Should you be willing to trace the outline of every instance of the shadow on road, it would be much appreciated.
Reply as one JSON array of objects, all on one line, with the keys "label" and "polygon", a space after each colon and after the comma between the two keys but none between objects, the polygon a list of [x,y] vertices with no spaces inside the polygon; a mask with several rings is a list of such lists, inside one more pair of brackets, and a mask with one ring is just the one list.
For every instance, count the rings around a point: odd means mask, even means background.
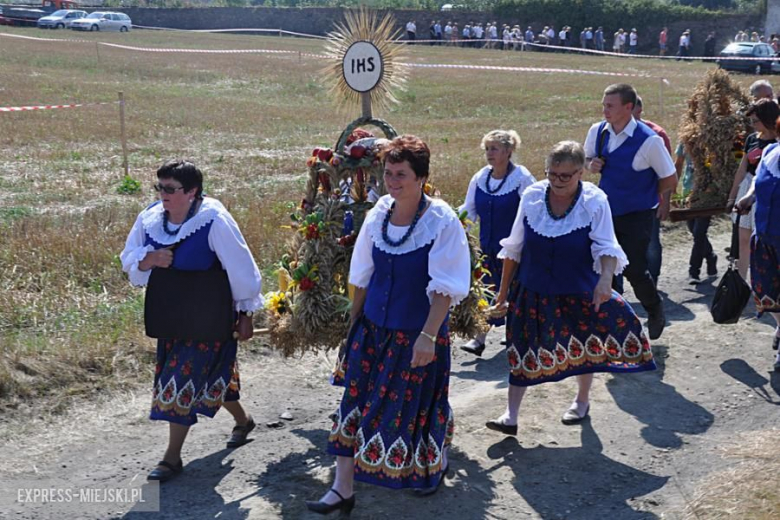
[{"label": "shadow on road", "polygon": [[620,409],[630,414],[646,426],[642,427],[641,436],[654,447],[673,449],[680,448],[683,444],[680,434],[697,435],[705,433],[713,423],[714,416],[703,407],[687,399],[678,392],[675,387],[663,381],[667,346],[657,343],[653,348],[658,370],[634,374],[613,374],[611,380],[607,381],[606,386]]},{"label": "shadow on road", "polygon": [[588,417],[581,425],[581,447],[567,448],[540,446],[524,449],[514,437],[509,437],[488,447],[487,456],[493,460],[502,459],[501,463],[487,470],[494,471],[502,467],[510,467],[515,474],[510,480],[518,492],[542,519],[570,519],[611,518],[625,520],[654,519],[659,517],[647,511],[638,511],[628,504],[629,500],[649,494],[664,487],[669,477],[660,477],[613,460],[603,454],[603,446]]},{"label": "shadow on road", "polygon": [[184,472],[173,480],[160,485],[160,513],[154,513],[132,510],[122,517],[125,520],[171,519],[189,518],[187,511],[197,511],[197,518],[216,518],[228,520],[242,520],[248,517],[249,511],[241,508],[241,502],[246,496],[227,503],[217,489],[221,481],[233,470],[233,459],[223,460],[235,450],[223,449],[204,457],[185,463]]},{"label": "shadow on road", "polygon": [[[396,490],[355,482],[356,506],[350,518],[383,518],[426,519],[436,517],[485,518],[492,501],[495,497],[490,480],[483,473],[479,461],[473,460],[457,449],[451,448],[449,453],[450,463],[449,475],[436,494],[428,497],[418,497],[408,490]],[[278,461],[268,465],[267,469],[256,478],[259,489],[256,494],[279,508],[281,518],[323,518],[306,510],[304,500],[316,500],[325,493],[335,476],[335,457],[326,452],[328,432],[324,430],[293,430],[295,434],[307,439],[315,446],[305,452],[288,454]],[[469,496],[468,500],[453,500],[457,496]],[[321,468],[330,468],[326,477],[322,475]],[[469,478],[461,478],[461,474],[467,474]]]},{"label": "shadow on road", "polygon": [[766,387],[770,384],[776,395],[780,397],[780,378],[776,377],[780,375],[776,373],[772,373],[772,381],[761,375],[755,370],[744,360],[733,358],[721,363],[720,367],[722,371],[733,378],[751,389],[769,403],[777,405],[780,405],[780,401],[773,396]]}]

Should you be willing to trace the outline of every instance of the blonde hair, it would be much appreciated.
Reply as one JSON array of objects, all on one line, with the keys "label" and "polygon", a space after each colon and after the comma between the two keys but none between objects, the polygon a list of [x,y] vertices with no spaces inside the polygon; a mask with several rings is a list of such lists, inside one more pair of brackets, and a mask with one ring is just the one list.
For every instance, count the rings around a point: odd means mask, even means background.
[{"label": "blonde hair", "polygon": [[515,130],[494,130],[486,133],[481,142],[481,149],[486,149],[487,143],[498,143],[509,149],[510,151],[514,151],[521,143],[521,139]]},{"label": "blonde hair", "polygon": [[563,163],[570,163],[578,168],[583,167],[585,162],[585,154],[582,146],[579,142],[568,140],[570,141],[562,141],[556,144],[552,149],[546,159],[546,168]]}]

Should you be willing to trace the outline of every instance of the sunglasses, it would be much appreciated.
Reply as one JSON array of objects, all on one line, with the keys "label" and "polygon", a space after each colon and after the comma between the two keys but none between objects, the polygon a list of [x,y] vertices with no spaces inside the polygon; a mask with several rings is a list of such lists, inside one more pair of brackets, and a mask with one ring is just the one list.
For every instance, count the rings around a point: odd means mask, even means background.
[{"label": "sunglasses", "polygon": [[153,185],[154,190],[158,192],[163,192],[170,195],[175,193],[178,190],[184,190],[184,187],[175,187],[167,185],[163,185],[159,183]]},{"label": "sunglasses", "polygon": [[580,168],[572,173],[558,173],[547,170],[545,172],[546,176],[551,179],[557,179],[561,182],[565,183],[569,181],[576,175],[580,172]]}]

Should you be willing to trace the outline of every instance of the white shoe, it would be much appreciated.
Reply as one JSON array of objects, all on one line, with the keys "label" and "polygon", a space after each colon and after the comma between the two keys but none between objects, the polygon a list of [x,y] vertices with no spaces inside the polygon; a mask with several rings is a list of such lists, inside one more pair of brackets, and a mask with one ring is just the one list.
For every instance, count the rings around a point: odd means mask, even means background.
[{"label": "white shoe", "polygon": [[576,424],[581,422],[588,416],[590,405],[589,403],[580,403],[575,401],[563,415],[561,419],[563,424],[570,425]]}]

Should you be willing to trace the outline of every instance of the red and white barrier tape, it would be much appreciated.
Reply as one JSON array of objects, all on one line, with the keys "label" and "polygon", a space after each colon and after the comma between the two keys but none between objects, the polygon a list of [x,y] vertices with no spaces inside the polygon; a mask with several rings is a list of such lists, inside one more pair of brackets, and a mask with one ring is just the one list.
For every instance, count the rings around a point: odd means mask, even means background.
[{"label": "red and white barrier tape", "polygon": [[278,29],[254,28],[239,28],[217,29],[202,29],[198,30],[190,29],[178,29],[161,27],[134,25],[133,28],[148,30],[194,33],[240,33],[244,32],[261,33],[281,34],[314,39],[327,39],[327,37],[323,36],[296,32]]},{"label": "red and white barrier tape", "polygon": [[7,107],[0,107],[0,112],[11,112],[34,111],[54,109],[58,109],[75,108],[91,106],[108,105],[118,104],[120,101],[115,101],[111,102],[81,103],[74,104],[52,105],[35,105],[29,106]]},{"label": "red and white barrier tape", "polygon": [[[445,64],[401,63],[398,65],[417,68],[439,68],[460,69],[483,70],[488,70],[512,72],[533,72],[556,73],[564,73],[590,75],[597,75],[614,76],[651,78],[652,76],[640,74],[632,74],[616,72],[594,71],[575,69],[528,67],[496,66],[482,65]],[[663,78],[664,83],[669,84],[668,80]]]}]

